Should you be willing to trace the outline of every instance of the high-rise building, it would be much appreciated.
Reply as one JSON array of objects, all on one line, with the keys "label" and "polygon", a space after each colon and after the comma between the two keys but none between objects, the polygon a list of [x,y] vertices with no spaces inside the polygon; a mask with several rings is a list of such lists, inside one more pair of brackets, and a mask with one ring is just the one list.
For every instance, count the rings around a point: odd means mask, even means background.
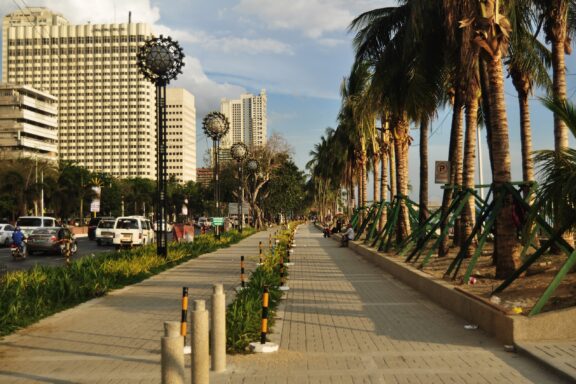
[{"label": "high-rise building", "polygon": [[196,181],[196,121],[195,100],[193,95],[181,88],[167,88],[166,98],[167,110],[167,157],[168,177],[173,176],[181,182]]},{"label": "high-rise building", "polygon": [[71,25],[64,17],[45,8],[32,7],[19,10],[5,16],[3,20],[2,65],[2,78],[5,83],[24,84],[56,96],[59,103],[59,155],[61,160],[72,161],[93,171],[103,171],[118,177],[135,177],[156,178],[156,153],[154,86],[140,74],[136,62],[136,56],[140,45],[152,35],[149,24],[140,23]]},{"label": "high-rise building", "polygon": [[57,120],[58,110],[56,97],[28,86],[5,84],[0,84],[0,159],[14,159],[26,157],[56,162],[58,160],[57,145],[58,134],[57,127]]},{"label": "high-rise building", "polygon": [[257,147],[266,145],[267,133],[267,96],[265,90],[261,90],[260,94],[255,96],[251,94],[242,94],[239,100],[235,100],[221,99],[221,112],[229,119],[230,125],[230,129],[228,133],[221,141],[222,148],[228,148],[235,143],[239,142],[243,142],[250,147]]}]

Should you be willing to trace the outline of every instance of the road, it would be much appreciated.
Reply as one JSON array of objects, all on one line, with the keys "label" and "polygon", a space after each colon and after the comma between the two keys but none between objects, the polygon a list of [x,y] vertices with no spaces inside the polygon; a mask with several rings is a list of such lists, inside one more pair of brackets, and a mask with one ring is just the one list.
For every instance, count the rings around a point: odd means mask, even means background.
[{"label": "road", "polygon": [[[22,269],[29,269],[36,265],[59,266],[65,263],[63,256],[52,254],[37,254],[29,256],[24,260],[13,261],[10,252],[10,248],[2,247],[0,250],[0,269],[3,269],[3,265],[5,265],[8,271]],[[89,241],[88,238],[77,238],[79,252],[75,258],[98,254],[102,252],[115,250],[112,246],[98,246],[95,241]]]}]

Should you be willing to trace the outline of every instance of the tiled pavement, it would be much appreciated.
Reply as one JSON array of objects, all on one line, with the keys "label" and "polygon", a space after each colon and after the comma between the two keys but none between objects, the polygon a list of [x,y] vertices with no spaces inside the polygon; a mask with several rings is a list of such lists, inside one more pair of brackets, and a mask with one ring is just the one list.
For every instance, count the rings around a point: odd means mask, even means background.
[{"label": "tiled pavement", "polygon": [[339,248],[337,242],[322,238],[321,233],[311,227],[301,227],[296,238],[295,265],[290,268],[289,292],[284,303],[284,311],[278,315],[282,318],[279,353],[259,356],[247,355],[230,357],[228,373],[212,376],[214,383],[486,383],[563,383],[563,379],[546,370],[530,359],[504,350],[503,346],[480,330],[466,330],[464,321],[430,302],[423,296],[362,259],[347,248]]},{"label": "tiled pavement", "polygon": [[[428,301],[424,297],[363,260],[348,249],[338,248],[336,242],[322,237],[312,226],[301,226],[296,238],[295,264],[290,270],[289,291],[283,305],[275,335],[281,350],[274,354],[229,356],[228,371],[211,375],[211,383],[554,383],[564,383],[563,379],[526,357],[504,351],[502,345],[479,330],[466,330],[464,321]],[[191,299],[208,297],[213,283],[224,282],[228,289],[237,283],[239,254],[249,255],[249,270],[256,259],[258,241],[267,239],[268,233],[260,233],[230,248],[198,258],[146,281],[61,313],[0,341],[0,383],[159,383],[159,346],[163,320],[179,320],[181,286],[189,285]]]},{"label": "tiled pavement", "polygon": [[248,256],[247,267],[253,268],[258,256],[258,241],[268,244],[268,233],[260,232],[231,247],[204,255],[135,285],[117,291],[46,319],[24,330],[0,340],[0,383],[152,383],[160,383],[160,339],[163,334],[163,321],[180,321],[182,286],[190,286],[189,299],[210,299],[213,283],[224,283],[227,295],[231,295],[230,290],[239,283],[240,255]]}]

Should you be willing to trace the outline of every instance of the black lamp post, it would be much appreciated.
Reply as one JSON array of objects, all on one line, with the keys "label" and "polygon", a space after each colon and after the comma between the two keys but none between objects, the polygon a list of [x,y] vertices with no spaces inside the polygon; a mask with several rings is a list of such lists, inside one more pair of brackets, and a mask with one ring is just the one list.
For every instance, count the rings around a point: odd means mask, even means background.
[{"label": "black lamp post", "polygon": [[[255,159],[251,159],[247,160],[246,164],[247,168],[252,175],[254,179],[254,183],[253,194],[254,192],[256,180],[256,175],[259,169],[259,162]],[[252,215],[252,226],[256,228],[256,214],[255,209],[251,209],[253,210]]]},{"label": "black lamp post", "polygon": [[[205,116],[203,123],[203,129],[205,134],[213,140],[214,164],[215,197],[216,210],[219,218],[221,216],[219,201],[219,156],[219,147],[220,139],[229,131],[229,122],[225,115],[219,112],[212,112]],[[219,239],[220,237],[219,225],[216,225],[216,238]]]},{"label": "black lamp post", "polygon": [[248,148],[243,142],[239,142],[232,145],[230,152],[232,157],[236,160],[238,164],[239,180],[239,189],[238,193],[239,195],[238,216],[239,228],[239,232],[242,233],[243,225],[243,187],[243,169],[242,162],[248,155]]},{"label": "black lamp post", "polygon": [[178,75],[182,73],[181,69],[184,65],[183,61],[184,55],[182,49],[177,42],[168,37],[158,36],[147,41],[140,48],[137,55],[137,64],[142,74],[156,86],[156,112],[157,134],[157,163],[156,224],[157,255],[167,258],[167,245],[166,218],[167,208],[166,204],[167,176],[166,123],[166,85]]}]

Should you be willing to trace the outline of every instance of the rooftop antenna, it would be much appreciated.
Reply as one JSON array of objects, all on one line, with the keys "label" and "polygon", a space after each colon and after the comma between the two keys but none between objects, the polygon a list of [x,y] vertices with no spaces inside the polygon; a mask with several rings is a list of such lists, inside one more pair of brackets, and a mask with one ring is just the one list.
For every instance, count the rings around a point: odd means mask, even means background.
[{"label": "rooftop antenna", "polygon": [[128,24],[131,24],[131,13],[132,15],[131,11],[129,11],[128,20]]}]

